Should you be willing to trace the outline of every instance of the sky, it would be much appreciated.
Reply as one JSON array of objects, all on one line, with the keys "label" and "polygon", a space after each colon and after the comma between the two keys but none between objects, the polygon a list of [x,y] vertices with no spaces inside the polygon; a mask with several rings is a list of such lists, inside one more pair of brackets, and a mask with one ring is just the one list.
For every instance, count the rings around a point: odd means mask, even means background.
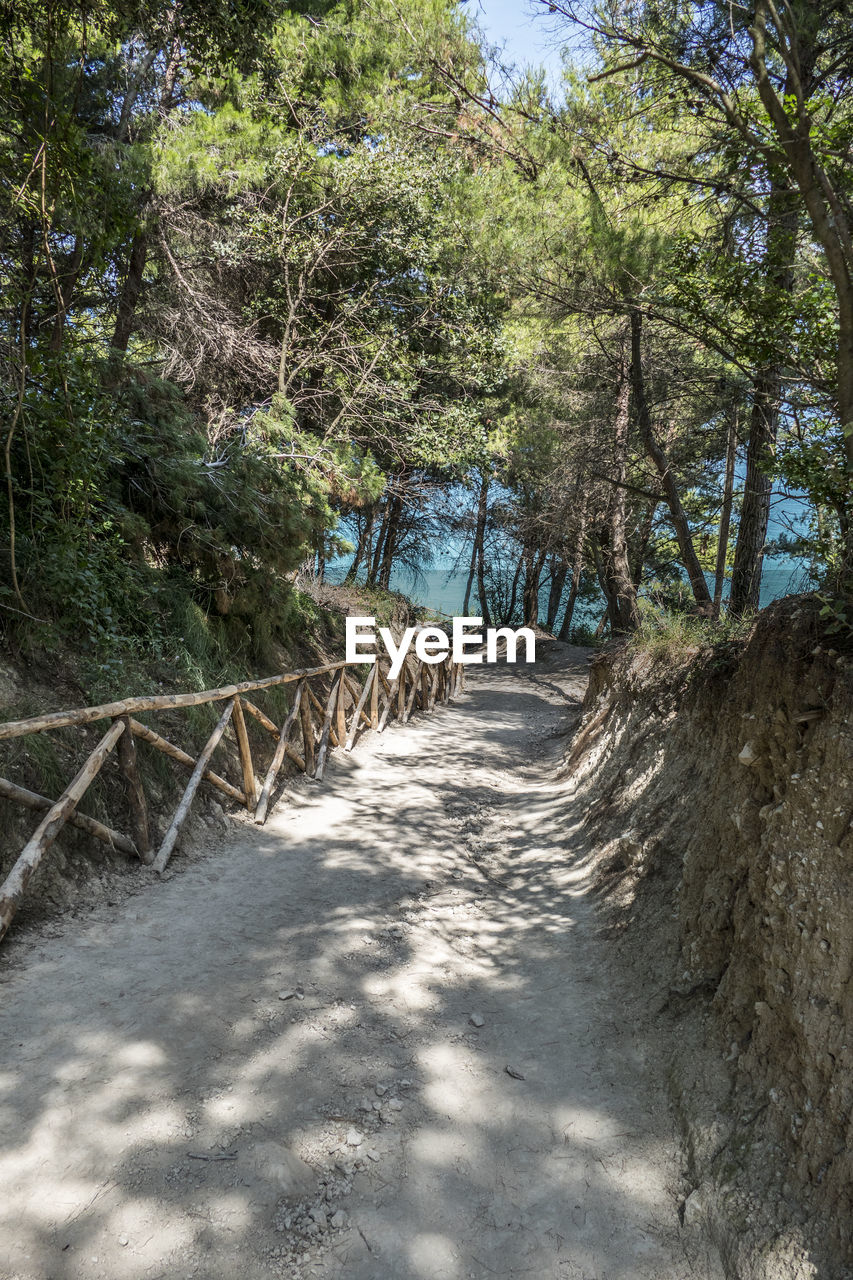
[{"label": "sky", "polygon": [[504,47],[503,60],[508,63],[544,65],[548,74],[549,83],[556,84],[559,79],[561,64],[559,45],[554,32],[554,23],[538,0],[468,0],[468,11],[486,35],[490,43]]}]

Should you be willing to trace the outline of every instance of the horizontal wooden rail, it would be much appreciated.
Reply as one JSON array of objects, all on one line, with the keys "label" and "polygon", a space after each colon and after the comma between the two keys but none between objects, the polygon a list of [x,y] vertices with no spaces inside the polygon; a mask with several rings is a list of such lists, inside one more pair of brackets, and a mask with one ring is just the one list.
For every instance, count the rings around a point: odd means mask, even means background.
[{"label": "horizontal wooden rail", "polygon": [[152,711],[162,711],[185,708],[228,699],[243,693],[266,689],[339,670],[348,664],[339,662],[270,677],[197,693],[137,697],[98,706],[54,713],[0,724],[0,740],[8,739],[68,726],[88,724],[103,719]]},{"label": "horizontal wooden rail", "polygon": [[[112,829],[93,818],[75,811],[71,813],[67,821],[88,834],[130,856],[136,857],[139,852],[133,840],[119,832]],[[34,810],[50,810],[54,802],[48,798],[0,778],[0,798],[12,800]]]},{"label": "horizontal wooden rail", "polygon": [[0,942],[6,934],[31,876],[40,863],[44,854],[74,810],[120,736],[125,730],[125,724],[118,719],[108,730],[60,798],[53,804],[20,854],[0,889]]},{"label": "horizontal wooden rail", "polygon": [[[189,754],[148,727],[131,718],[130,725],[134,735],[149,743],[168,756],[192,770],[196,767],[196,760]],[[243,794],[219,775],[208,769],[204,774],[204,778],[230,799],[239,803],[243,803]]]},{"label": "horizontal wooden rail", "polygon": [[[404,725],[416,710],[424,712],[452,699],[462,684],[463,668],[447,655],[438,663],[426,663],[410,654],[392,681],[379,658],[374,664],[337,662],[195,693],[135,697],[96,706],[52,713],[0,724],[0,741],[109,719],[113,722],[74,779],[56,802],[0,777],[0,797],[46,813],[0,887],[0,940],[5,936],[30,879],[51,843],[66,822],[163,873],[167,866],[196,793],[203,781],[252,813],[257,824],[266,820],[276,782],[286,758],[308,777],[321,780],[332,746],[351,750],[359,733],[368,730],[383,732],[391,718]],[[191,772],[189,780],[155,856],[135,742],[144,742]],[[196,758],[135,717],[139,713],[172,712],[217,702],[227,703],[204,748]],[[78,803],[117,743],[118,772],[123,779],[126,816],[133,838],[76,811]],[[281,729],[265,711],[244,695],[295,683],[293,699]],[[272,757],[259,789],[244,712],[276,741]],[[233,782],[213,771],[209,764],[230,725],[238,751],[229,772],[238,775]]]}]

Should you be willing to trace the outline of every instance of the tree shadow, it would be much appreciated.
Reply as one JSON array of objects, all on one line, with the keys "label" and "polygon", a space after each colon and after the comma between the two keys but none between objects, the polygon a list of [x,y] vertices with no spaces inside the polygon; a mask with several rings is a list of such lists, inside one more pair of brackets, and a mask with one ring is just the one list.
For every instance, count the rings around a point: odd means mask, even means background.
[{"label": "tree shadow", "polygon": [[[217,858],[195,864],[114,911],[102,910],[58,939],[14,938],[27,963],[5,974],[0,1024],[7,1053],[0,1080],[0,1175],[7,1194],[0,1216],[0,1272],[23,1278],[245,1277],[300,1274],[361,1278],[489,1276],[631,1277],[691,1275],[665,1182],[675,1176],[653,1076],[658,1068],[622,1016],[631,996],[612,987],[601,942],[588,925],[587,883],[561,790],[537,775],[554,750],[535,728],[566,713],[560,680],[521,680],[510,672],[489,672],[460,704],[388,733],[372,751],[334,760],[322,788],[306,788],[300,808],[281,809],[263,829],[249,829]],[[302,1212],[321,1203],[348,1216],[344,1226],[324,1229]]]}]

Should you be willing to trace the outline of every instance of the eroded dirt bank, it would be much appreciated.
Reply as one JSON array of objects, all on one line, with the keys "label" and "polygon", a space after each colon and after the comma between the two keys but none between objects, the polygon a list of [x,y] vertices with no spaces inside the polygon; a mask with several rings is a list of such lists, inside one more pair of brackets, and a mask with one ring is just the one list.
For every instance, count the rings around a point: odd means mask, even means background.
[{"label": "eroded dirt bank", "polygon": [[555,774],[586,682],[586,654],[554,645],[533,670],[503,668],[477,674],[459,704],[370,740],[277,812],[264,829],[242,830],[210,856],[89,915],[11,934],[0,960],[0,1136],[0,1274],[24,1280],[322,1277],[326,1280],[450,1280],[521,1275],[570,1280],[720,1280],[696,1227],[679,1223],[682,1168],[658,1050],[640,1016],[633,973],[616,965],[589,892],[595,860],[580,831],[585,805],[572,812]]},{"label": "eroded dirt bank", "polygon": [[679,1105],[695,1190],[685,1211],[710,1225],[734,1276],[767,1280],[845,1280],[853,1274],[853,981],[853,916],[853,662],[820,637],[815,603],[805,599],[781,604],[763,614],[747,646],[674,661],[625,652],[601,656],[593,665],[583,724],[565,766],[572,804],[588,806],[587,833],[596,851],[598,882],[615,917],[620,950],[636,965],[637,989],[671,1047],[671,1086]]}]

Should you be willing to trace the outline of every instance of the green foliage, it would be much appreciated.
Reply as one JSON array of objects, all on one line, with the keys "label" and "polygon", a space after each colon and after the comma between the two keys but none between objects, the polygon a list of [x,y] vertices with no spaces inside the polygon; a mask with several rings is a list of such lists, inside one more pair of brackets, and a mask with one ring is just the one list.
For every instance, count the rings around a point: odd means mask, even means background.
[{"label": "green foliage", "polygon": [[188,1],[174,10],[144,3],[50,4],[45,0],[0,22],[0,67],[5,75],[0,212],[0,312],[9,503],[1,516],[10,580],[0,585],[3,626],[17,645],[76,643],[84,652],[90,688],[115,684],[124,665],[160,659],[190,687],[244,664],[269,666],[309,617],[310,602],[291,587],[296,569],[317,546],[329,555],[344,545],[335,532],[338,516],[379,500],[389,468],[456,471],[487,450],[479,402],[505,378],[496,299],[486,272],[470,268],[463,209],[469,173],[465,158],[401,125],[412,103],[445,93],[416,52],[411,29],[477,59],[450,0],[413,0],[401,8],[401,26],[383,24],[362,4],[279,4]]},{"label": "green foliage", "polygon": [[[176,7],[140,0],[38,0],[0,11],[0,362],[7,501],[0,522],[9,580],[0,583],[0,617],[11,641],[83,647],[93,688],[119,681],[124,664],[160,660],[191,687],[246,665],[269,666],[301,625],[321,625],[292,583],[300,564],[342,550],[339,521],[358,529],[360,564],[387,583],[392,561],[416,570],[428,562],[438,526],[431,494],[442,487],[449,507],[483,489],[491,503],[484,522],[454,514],[445,522],[480,539],[480,566],[495,608],[535,609],[541,573],[613,585],[616,560],[627,595],[654,582],[663,608],[678,608],[686,562],[714,570],[729,423],[745,445],[762,385],[770,385],[769,434],[749,482],[781,478],[810,497],[816,517],[808,548],[828,580],[850,570],[852,442],[843,418],[838,276],[759,84],[740,65],[750,30],[722,4],[624,3],[589,8],[603,77],[589,82],[566,63],[565,94],[555,106],[535,72],[518,78],[497,101],[465,10],[453,0],[400,0],[389,16],[362,0],[186,0]],[[849,206],[850,44],[833,5],[795,6],[791,20],[839,91],[809,90],[809,143],[843,209]],[[727,75],[747,132],[734,130],[712,77]],[[781,75],[788,36],[780,29],[770,35],[770,71]],[[632,322],[642,319],[641,359],[632,365]],[[803,106],[789,93],[781,108],[796,124]],[[825,35],[838,43],[838,60],[826,65]],[[557,0],[551,12],[571,16],[575,4]]]},{"label": "green foliage", "polygon": [[746,637],[752,624],[749,618],[733,618],[723,614],[719,620],[710,620],[684,610],[669,609],[653,598],[640,598],[640,623],[629,642],[633,648],[648,653],[657,659],[677,660],[698,650],[726,645]]}]

